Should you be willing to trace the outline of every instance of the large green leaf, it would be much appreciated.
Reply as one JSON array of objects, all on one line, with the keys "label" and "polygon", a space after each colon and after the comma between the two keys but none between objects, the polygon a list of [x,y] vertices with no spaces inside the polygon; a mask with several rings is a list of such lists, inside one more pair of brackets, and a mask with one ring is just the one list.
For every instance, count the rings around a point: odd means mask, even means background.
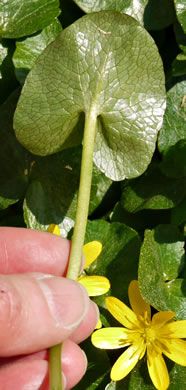
[{"label": "large green leaf", "polygon": [[19,81],[23,84],[26,76],[29,71],[33,66],[35,62],[38,57],[50,42],[52,42],[61,31],[62,29],[61,25],[57,19],[52,24],[46,27],[39,33],[35,35],[22,39],[16,41],[16,49],[13,57],[13,61],[15,68],[16,75]]},{"label": "large green leaf", "polygon": [[161,60],[156,47],[151,37],[137,21],[129,16],[117,12],[105,11],[84,16],[62,32],[45,50],[28,76],[17,107],[14,123],[17,137],[24,146],[34,153],[42,155],[50,154],[58,151],[64,147],[64,143],[69,139],[82,111],[87,115],[93,111],[97,118],[97,130],[94,155],[94,161],[98,168],[113,180],[120,180],[126,177],[135,177],[142,173],[150,162],[154,151],[157,133],[161,126],[165,105],[164,77]]},{"label": "large green leaf", "polygon": [[177,17],[185,33],[186,33],[186,0],[174,0],[175,7],[176,11]]},{"label": "large green leaf", "polygon": [[[48,157],[36,157],[29,177],[29,183],[24,204],[24,215],[27,226],[33,229],[37,229],[46,231],[49,224],[54,223],[58,224],[60,227],[62,235],[65,237],[70,229],[73,227],[77,204],[77,195],[79,183],[81,156],[81,147],[69,149]],[[89,209],[89,215],[98,207],[112,183],[110,179],[106,178],[94,165],[93,170],[92,186]]]},{"label": "large green leaf", "polygon": [[28,179],[28,173],[30,161],[30,153],[23,148],[16,139],[12,124],[13,119],[13,115],[19,95],[19,91],[15,91],[4,104],[0,106],[0,209],[5,209],[10,205],[17,202],[21,198],[24,196],[27,187]]},{"label": "large green leaf", "polygon": [[81,9],[87,13],[98,11],[107,10],[119,11],[127,14],[135,18],[142,23],[143,19],[144,9],[146,5],[148,2],[148,0],[95,0],[75,0],[75,2]]},{"label": "large green leaf", "polygon": [[40,30],[46,26],[52,23],[55,18],[60,14],[59,4],[59,0],[7,0],[9,1],[0,0],[0,37],[11,38],[16,38],[32,34]]},{"label": "large green leaf", "polygon": [[167,95],[167,106],[164,118],[163,125],[160,131],[158,141],[158,145],[160,152],[166,151],[170,146],[175,145],[178,141],[182,139],[186,139],[185,120],[185,102],[184,98],[186,87],[186,80],[176,83],[168,92]]},{"label": "large green leaf", "polygon": [[[175,290],[170,288],[172,281],[178,278],[184,264],[184,238],[175,225],[160,225],[152,231],[146,229],[144,241],[141,248],[139,266],[138,279],[143,298],[158,310],[169,310],[175,312],[177,319],[185,319],[186,311],[186,300],[181,292],[185,291],[184,280],[178,285],[176,295],[174,295]],[[178,294],[178,288],[181,290]]]}]

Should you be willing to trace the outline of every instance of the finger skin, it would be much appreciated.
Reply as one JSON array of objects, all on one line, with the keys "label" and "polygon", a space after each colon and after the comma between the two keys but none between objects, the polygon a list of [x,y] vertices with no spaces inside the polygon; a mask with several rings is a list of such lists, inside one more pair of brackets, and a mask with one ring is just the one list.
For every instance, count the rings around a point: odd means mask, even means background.
[{"label": "finger skin", "polygon": [[99,317],[99,311],[97,306],[92,300],[89,307],[89,310],[85,318],[78,327],[78,328],[74,330],[70,337],[71,340],[77,343],[80,343],[90,336],[90,335],[94,330],[98,321]]},{"label": "finger skin", "polygon": [[71,244],[69,240],[50,233],[33,230],[24,228],[0,227],[0,273],[3,274],[22,273],[27,272],[40,272],[58,275],[64,275],[66,272],[69,256]]},{"label": "finger skin", "polygon": [[[48,361],[48,351],[44,351],[41,353],[37,353],[30,356],[23,357],[18,360],[11,363],[6,364],[6,359],[4,363],[0,365],[0,387],[4,390],[23,390],[27,389],[32,390],[49,390]],[[73,388],[81,379],[86,371],[87,363],[86,357],[80,347],[76,344],[69,340],[66,340],[63,344],[62,362],[63,372],[65,379],[66,385],[64,390],[69,390]]]},{"label": "finger skin", "polygon": [[90,300],[86,291],[78,282],[55,276],[47,275],[40,274],[36,273],[26,273],[28,274],[4,275],[0,275],[0,334],[4,336],[0,338],[0,356],[11,356],[26,353],[30,353],[44,349],[61,342],[68,338],[84,319],[89,310]]}]

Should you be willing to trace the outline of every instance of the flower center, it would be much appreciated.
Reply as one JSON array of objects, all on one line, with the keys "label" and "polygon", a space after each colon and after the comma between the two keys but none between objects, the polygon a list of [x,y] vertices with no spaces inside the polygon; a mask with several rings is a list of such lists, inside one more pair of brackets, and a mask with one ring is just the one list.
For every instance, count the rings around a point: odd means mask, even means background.
[{"label": "flower center", "polygon": [[145,327],[144,329],[143,336],[145,340],[146,344],[150,344],[154,342],[156,338],[156,333],[154,329],[150,326],[149,327]]}]

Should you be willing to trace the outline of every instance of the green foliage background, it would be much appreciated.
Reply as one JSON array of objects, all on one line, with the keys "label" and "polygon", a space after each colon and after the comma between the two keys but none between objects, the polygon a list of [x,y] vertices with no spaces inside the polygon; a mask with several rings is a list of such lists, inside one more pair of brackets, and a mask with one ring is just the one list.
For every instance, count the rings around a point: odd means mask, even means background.
[{"label": "green foliage background", "polygon": [[[149,34],[146,56],[148,61],[149,74],[156,74],[157,66],[154,62],[150,45],[156,45],[163,63],[167,104],[163,121],[158,133],[156,148],[152,151],[145,168],[140,168],[137,174],[128,174],[127,179],[114,181],[107,173],[107,169],[100,169],[99,163],[95,160],[86,237],[86,242],[97,239],[103,243],[103,250],[99,258],[88,270],[88,274],[96,274],[108,276],[112,286],[109,295],[114,295],[128,303],[127,289],[130,280],[138,278],[143,297],[157,310],[171,310],[175,312],[177,319],[186,319],[186,271],[184,247],[186,232],[186,128],[185,123],[186,101],[186,0],[180,0],[148,0],[106,0],[102,1],[86,0],[52,0],[22,1],[9,0],[8,2],[0,1],[0,168],[0,226],[26,227],[45,231],[50,223],[57,223],[60,227],[62,235],[71,237],[76,209],[81,157],[82,125],[85,117],[81,114],[75,126],[75,135],[70,143],[66,143],[64,150],[47,156],[38,156],[24,147],[17,139],[13,127],[13,118],[21,90],[34,64],[41,63],[39,56],[51,42],[55,40],[59,33],[87,13],[109,10],[131,15]],[[117,355],[94,349],[88,340],[81,345],[87,353],[89,364],[87,373],[76,389],[81,390],[121,390],[149,390],[153,388],[146,369],[145,358],[122,383],[110,383],[109,374],[110,367]],[[185,368],[172,364],[168,365],[171,381],[170,390],[185,390],[186,372]],[[102,320],[105,326],[114,323],[104,306],[104,296],[95,299],[100,308]],[[24,111],[30,112],[29,100],[24,100]],[[55,64],[51,62],[47,72],[51,73]],[[132,37],[138,41],[137,29]],[[73,48],[69,43],[69,56]],[[43,64],[43,77],[47,74]],[[137,165],[140,166],[140,159],[137,155]],[[43,144],[46,142],[43,135]]]}]

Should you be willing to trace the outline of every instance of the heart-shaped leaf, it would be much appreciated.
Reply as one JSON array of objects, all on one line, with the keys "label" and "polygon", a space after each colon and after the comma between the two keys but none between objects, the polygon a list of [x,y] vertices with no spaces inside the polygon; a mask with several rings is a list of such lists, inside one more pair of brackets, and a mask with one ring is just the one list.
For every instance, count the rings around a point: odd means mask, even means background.
[{"label": "heart-shaped leaf", "polygon": [[151,159],[154,151],[157,133],[161,126],[165,105],[164,78],[162,64],[158,51],[151,37],[137,21],[129,16],[118,12],[104,11],[103,12],[86,15],[64,30],[45,50],[28,76],[16,111],[14,123],[17,136],[21,143],[33,153],[45,155],[59,151],[70,137],[81,113],[89,116],[92,111],[97,118],[97,131],[95,143],[94,161],[98,168],[113,180],[119,180],[140,175],[145,170]]},{"label": "heart-shaped leaf", "polygon": [[2,0],[4,1],[0,1],[0,37],[11,38],[16,38],[32,34],[42,29],[46,26],[52,23],[55,18],[60,14],[59,4],[59,0],[29,0],[25,1],[21,0],[10,0],[6,1]]}]

